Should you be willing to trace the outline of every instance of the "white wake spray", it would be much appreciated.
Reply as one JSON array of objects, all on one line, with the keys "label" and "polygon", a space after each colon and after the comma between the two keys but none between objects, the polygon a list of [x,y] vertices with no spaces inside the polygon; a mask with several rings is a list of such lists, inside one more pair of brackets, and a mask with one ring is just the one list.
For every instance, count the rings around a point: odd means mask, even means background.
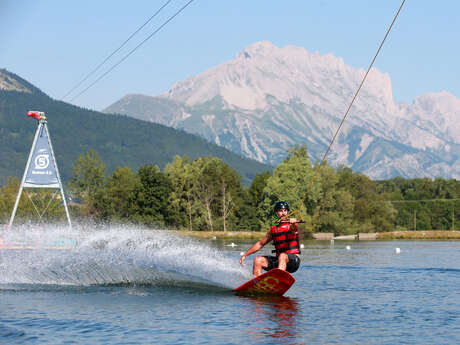
[{"label": "white wake spray", "polygon": [[132,226],[113,226],[97,229],[86,226],[80,226],[70,229],[64,226],[54,226],[50,225],[38,228],[16,228],[0,233],[3,243],[0,252],[0,284],[44,284],[86,286],[91,285],[118,284],[185,285],[189,283],[201,283],[230,288],[235,287],[250,278],[249,272],[239,266],[238,259],[205,244],[170,231],[145,229]]}]

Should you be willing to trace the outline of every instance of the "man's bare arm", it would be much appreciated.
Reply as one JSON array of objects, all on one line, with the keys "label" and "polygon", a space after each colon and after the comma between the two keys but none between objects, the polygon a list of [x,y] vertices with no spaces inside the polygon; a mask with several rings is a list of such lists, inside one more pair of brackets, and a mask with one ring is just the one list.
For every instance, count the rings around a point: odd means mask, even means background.
[{"label": "man's bare arm", "polygon": [[262,248],[268,243],[272,240],[272,235],[270,230],[266,233],[265,237],[258,241],[252,246],[241,256],[240,260],[240,264],[244,267],[244,261],[246,257],[258,251]]}]

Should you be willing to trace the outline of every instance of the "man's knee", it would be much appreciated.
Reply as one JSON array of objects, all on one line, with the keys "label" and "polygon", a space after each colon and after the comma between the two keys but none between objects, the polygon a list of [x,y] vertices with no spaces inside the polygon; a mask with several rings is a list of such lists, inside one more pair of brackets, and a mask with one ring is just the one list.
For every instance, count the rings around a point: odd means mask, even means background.
[{"label": "man's knee", "polygon": [[265,257],[261,256],[258,256],[254,258],[254,265],[256,266],[263,267],[267,267],[268,263],[267,259]]},{"label": "man's knee", "polygon": [[289,255],[288,257],[287,253],[281,253],[278,258],[279,262],[283,262],[287,263],[289,260]]}]

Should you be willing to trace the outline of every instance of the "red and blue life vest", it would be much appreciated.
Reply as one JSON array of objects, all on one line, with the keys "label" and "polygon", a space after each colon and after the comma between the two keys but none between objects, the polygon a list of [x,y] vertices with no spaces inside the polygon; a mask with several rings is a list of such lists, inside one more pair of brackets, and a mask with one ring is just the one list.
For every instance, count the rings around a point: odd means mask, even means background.
[{"label": "red and blue life vest", "polygon": [[299,234],[291,231],[289,231],[290,226],[290,222],[281,222],[280,224],[276,224],[271,226],[271,232],[275,248],[276,249],[272,252],[276,252],[277,257],[282,253],[300,254],[300,247]]}]

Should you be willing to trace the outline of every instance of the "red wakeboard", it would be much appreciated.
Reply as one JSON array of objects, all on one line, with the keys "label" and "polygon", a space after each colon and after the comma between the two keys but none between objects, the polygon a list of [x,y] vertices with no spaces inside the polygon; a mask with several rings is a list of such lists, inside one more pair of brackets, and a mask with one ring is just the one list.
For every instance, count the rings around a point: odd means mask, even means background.
[{"label": "red wakeboard", "polygon": [[239,294],[252,295],[277,295],[281,296],[295,283],[295,278],[289,273],[280,269],[276,268],[256,277],[237,288],[233,290],[235,292]]}]

